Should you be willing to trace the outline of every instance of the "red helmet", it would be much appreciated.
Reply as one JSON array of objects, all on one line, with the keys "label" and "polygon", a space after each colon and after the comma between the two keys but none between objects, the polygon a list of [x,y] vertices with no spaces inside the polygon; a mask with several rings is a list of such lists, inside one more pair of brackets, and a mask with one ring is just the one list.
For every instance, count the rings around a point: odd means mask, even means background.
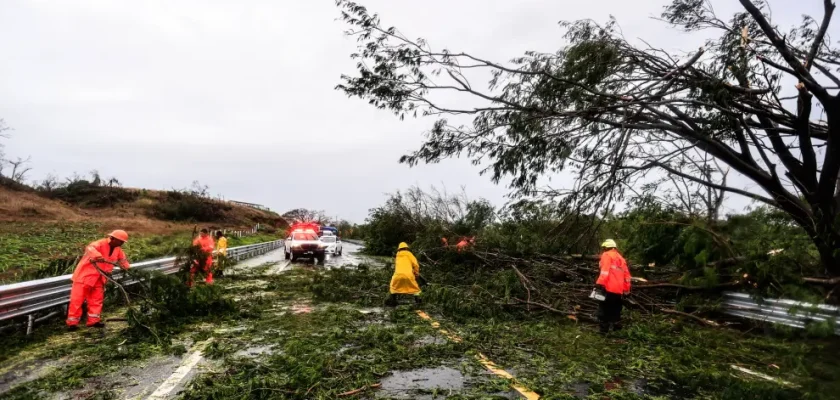
[{"label": "red helmet", "polygon": [[108,236],[119,240],[123,242],[127,242],[128,240],[128,235],[126,231],[122,230],[113,230]]}]

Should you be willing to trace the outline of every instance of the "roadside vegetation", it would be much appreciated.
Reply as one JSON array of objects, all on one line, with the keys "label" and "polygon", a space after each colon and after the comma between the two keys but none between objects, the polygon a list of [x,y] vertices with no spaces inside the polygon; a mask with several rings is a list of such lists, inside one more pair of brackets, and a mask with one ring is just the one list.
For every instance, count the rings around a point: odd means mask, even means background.
[{"label": "roadside vegetation", "polygon": [[210,198],[207,187],[194,183],[191,188],[167,191],[123,188],[116,179],[104,179],[94,170],[89,178],[75,176],[61,182],[54,178],[48,178],[33,187],[7,180],[0,186],[0,283],[7,283],[71,273],[86,244],[101,237],[113,229],[126,229],[132,237],[124,248],[128,257],[134,262],[175,254],[177,248],[188,245],[196,227],[207,227],[211,229],[248,230],[260,225],[258,233],[245,236],[229,235],[228,239],[230,247],[278,239],[282,233],[278,233],[285,225],[285,220],[276,213],[234,205]]}]

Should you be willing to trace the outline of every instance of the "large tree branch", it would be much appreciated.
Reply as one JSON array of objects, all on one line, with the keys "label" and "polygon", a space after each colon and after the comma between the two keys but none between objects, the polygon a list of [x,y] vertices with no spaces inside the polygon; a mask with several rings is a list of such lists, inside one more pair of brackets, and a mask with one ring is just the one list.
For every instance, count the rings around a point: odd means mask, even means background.
[{"label": "large tree branch", "polygon": [[766,18],[751,0],[739,0],[742,5],[753,18],[773,45],[778,52],[791,68],[794,76],[804,83],[808,89],[824,102],[828,100],[830,96],[824,87],[819,85],[807,69],[799,62],[794,54],[787,46],[783,38],[779,36]]},{"label": "large tree branch", "polygon": [[642,170],[648,169],[651,167],[658,167],[664,169],[670,173],[711,188],[741,195],[778,208],[778,203],[773,199],[740,189],[721,185],[698,178],[682,172],[669,166],[659,162],[651,162],[645,165],[637,167],[625,167],[628,168]]},{"label": "large tree branch", "polygon": [[824,16],[819,30],[813,41],[811,48],[805,61],[805,66],[806,70],[810,70],[815,58],[823,44],[826,33],[831,21],[831,19],[835,6],[830,0],[824,0]]},{"label": "large tree branch", "polygon": [[817,187],[817,167],[816,155],[811,141],[809,121],[811,110],[812,97],[802,86],[798,87],[799,93],[797,104],[797,111],[796,128],[799,138],[800,151],[802,155],[803,163],[803,168],[802,175],[798,178],[803,180],[804,185],[814,191]]}]

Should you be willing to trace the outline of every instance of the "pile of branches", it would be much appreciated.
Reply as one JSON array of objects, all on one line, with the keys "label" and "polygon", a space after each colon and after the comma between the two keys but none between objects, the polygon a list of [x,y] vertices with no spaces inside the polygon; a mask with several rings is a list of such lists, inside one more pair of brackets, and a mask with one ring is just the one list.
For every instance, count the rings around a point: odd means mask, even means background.
[{"label": "pile of branches", "polygon": [[150,340],[160,344],[168,344],[172,334],[177,332],[178,328],[196,317],[219,316],[229,315],[236,312],[236,307],[232,300],[224,297],[220,286],[201,285],[191,288],[186,284],[194,260],[205,260],[206,256],[199,246],[189,246],[179,250],[175,261],[180,270],[176,273],[167,275],[157,271],[149,271],[130,269],[112,277],[108,277],[109,283],[117,289],[110,291],[112,304],[123,304],[126,308],[125,317],[110,320],[126,320],[129,326],[126,334],[137,341]]},{"label": "pile of branches", "polygon": [[[498,252],[476,249],[457,252],[439,248],[418,252],[423,267],[421,271],[433,285],[425,291],[435,302],[468,314],[490,314],[501,311],[544,312],[559,314],[576,321],[596,321],[598,303],[588,298],[599,272],[598,256],[555,256],[542,254],[534,257],[522,258]],[[680,301],[697,293],[714,293],[744,285],[746,279],[708,286],[693,286],[676,283],[681,274],[676,268],[657,268],[644,270],[645,278],[634,278],[633,289],[625,301],[645,314],[666,313],[686,317],[705,325],[718,326],[706,316],[714,314],[714,301],[718,296],[698,296],[708,301],[683,308],[692,312],[678,310]]]}]

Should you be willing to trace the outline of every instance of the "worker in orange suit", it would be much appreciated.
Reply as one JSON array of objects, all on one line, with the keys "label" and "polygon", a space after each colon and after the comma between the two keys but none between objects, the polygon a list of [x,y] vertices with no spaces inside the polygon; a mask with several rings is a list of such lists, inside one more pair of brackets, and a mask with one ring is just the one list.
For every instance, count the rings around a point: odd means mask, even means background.
[{"label": "worker in orange suit", "polygon": [[460,252],[464,250],[468,247],[469,243],[467,239],[468,238],[461,238],[461,240],[457,243],[456,247],[458,252]]},{"label": "worker in orange suit", "polygon": [[121,247],[128,239],[128,234],[122,230],[115,230],[109,234],[107,238],[101,239],[93,242],[88,245],[72,276],[72,285],[66,323],[69,330],[76,330],[80,321],[83,303],[87,302],[87,311],[88,315],[86,323],[88,327],[104,328],[104,324],[101,320],[101,315],[104,298],[104,288],[107,280],[104,274],[110,275],[115,264],[127,270],[130,266]]},{"label": "worker in orange suit", "polygon": [[605,292],[605,299],[600,302],[598,314],[601,333],[608,333],[611,328],[618,331],[622,328],[620,319],[623,305],[622,298],[630,293],[631,285],[631,277],[629,269],[625,260],[617,250],[615,240],[607,239],[601,245],[603,252],[600,259],[600,274],[596,282],[596,287]]},{"label": "worker in orange suit", "polygon": [[194,260],[190,272],[190,277],[188,282],[188,286],[192,286],[195,274],[200,269],[202,270],[205,276],[205,283],[209,284],[213,284],[212,264],[213,264],[213,252],[215,249],[215,243],[213,239],[209,234],[208,229],[202,229],[199,236],[193,240],[193,246],[199,246],[202,252],[204,257]]}]

